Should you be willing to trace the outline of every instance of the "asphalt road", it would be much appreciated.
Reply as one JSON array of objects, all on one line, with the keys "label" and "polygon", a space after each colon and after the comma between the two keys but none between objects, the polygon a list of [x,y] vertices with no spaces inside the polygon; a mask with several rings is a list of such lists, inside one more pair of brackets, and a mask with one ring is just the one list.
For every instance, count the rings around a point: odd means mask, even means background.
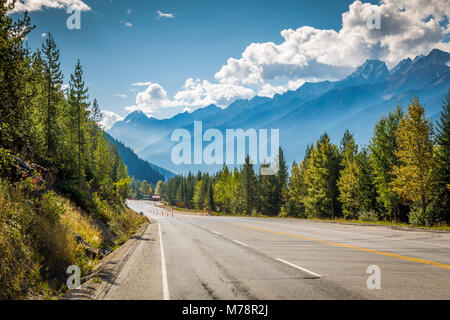
[{"label": "asphalt road", "polygon": [[155,214],[156,209],[148,202],[131,201],[129,206],[139,212],[143,212],[154,222],[125,264],[104,299],[175,299],[188,300],[227,299],[399,299],[450,299],[450,233],[399,230],[387,227],[350,225],[291,219],[279,219],[195,216],[178,213],[168,217]]}]

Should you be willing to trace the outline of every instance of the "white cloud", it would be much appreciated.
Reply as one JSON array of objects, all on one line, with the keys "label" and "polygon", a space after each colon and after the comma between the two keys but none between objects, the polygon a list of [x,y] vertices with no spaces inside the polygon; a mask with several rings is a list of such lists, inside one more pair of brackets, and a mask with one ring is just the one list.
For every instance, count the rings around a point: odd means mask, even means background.
[{"label": "white cloud", "polygon": [[132,23],[128,22],[126,22],[123,24],[127,27],[132,27],[133,26]]},{"label": "white cloud", "polygon": [[174,14],[172,13],[164,13],[158,10],[157,13],[158,14],[157,19],[165,18],[169,18],[170,19],[174,18]]},{"label": "white cloud", "polygon": [[100,124],[101,125],[103,129],[108,130],[117,122],[120,121],[122,121],[124,118],[115,113],[111,111],[106,110],[102,110],[102,114],[103,118]]},{"label": "white cloud", "polygon": [[[450,15],[448,2],[440,0],[382,0],[379,5],[355,1],[349,6],[349,10],[342,15],[342,27],[339,31],[318,29],[307,26],[301,27],[295,30],[291,29],[280,31],[284,40],[280,45],[271,42],[250,44],[244,51],[240,59],[230,58],[220,71],[216,73],[215,78],[222,83],[252,85],[262,87],[270,81],[281,79],[305,79],[313,77],[319,79],[335,79],[342,78],[367,59],[380,59],[386,61],[390,68],[404,58],[428,53],[432,48],[438,48],[449,51],[450,44],[442,41],[449,33],[450,28],[447,19]],[[381,30],[368,30],[367,21],[378,9],[381,15]],[[442,27],[439,23],[447,25]]]},{"label": "white cloud", "polygon": [[129,97],[125,94],[114,94],[114,97],[118,97],[126,99],[127,98]]},{"label": "white cloud", "polygon": [[271,98],[276,94],[280,94],[284,93],[288,90],[286,87],[282,86],[277,86],[275,87],[267,83],[268,84],[263,85],[259,91],[258,90],[258,95],[262,97],[267,97]]},{"label": "white cloud", "polygon": [[[27,11],[31,12],[34,11],[40,11],[46,8],[64,9],[69,7],[73,7],[79,10],[84,11],[89,11],[92,9],[86,4],[80,0],[18,0],[15,5],[14,9],[8,13],[13,13]],[[7,3],[11,3],[11,0],[8,0]]]},{"label": "white cloud", "polygon": [[199,107],[215,104],[221,107],[226,107],[237,99],[250,99],[256,95],[252,89],[236,85],[211,83],[206,80],[201,81],[200,79],[195,80],[191,78],[187,79],[183,87],[184,90],[180,91],[175,95],[175,99],[185,105]]},{"label": "white cloud", "polygon": [[[240,86],[225,84],[215,84],[211,83],[206,80],[201,81],[200,79],[195,80],[191,78],[185,82],[182,90],[178,91],[173,98],[170,98],[165,90],[160,84],[156,83],[146,82],[147,88],[143,91],[138,93],[136,97],[136,104],[124,108],[130,112],[140,110],[149,115],[160,118],[167,118],[181,112],[187,111],[191,112],[199,108],[214,104],[220,107],[226,107],[231,103],[238,99],[249,99],[255,96],[254,90]],[[142,85],[145,83],[137,83],[133,85]]]},{"label": "white cloud", "polygon": [[296,90],[305,83],[305,80],[303,79],[300,79],[296,80],[289,80],[288,83],[287,88],[292,91],[294,91]]}]

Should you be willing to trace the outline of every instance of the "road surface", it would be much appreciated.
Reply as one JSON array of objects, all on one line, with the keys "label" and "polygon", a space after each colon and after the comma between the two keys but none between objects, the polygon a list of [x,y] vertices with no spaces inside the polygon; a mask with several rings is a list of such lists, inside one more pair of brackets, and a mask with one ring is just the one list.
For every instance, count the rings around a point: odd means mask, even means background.
[{"label": "road surface", "polygon": [[130,201],[129,206],[139,212],[144,212],[153,222],[102,299],[179,299],[183,300],[236,299],[450,299],[450,234],[422,231],[410,231],[378,226],[364,226],[291,219],[279,219],[195,216],[178,213],[168,217],[155,214],[156,209],[148,202]]}]

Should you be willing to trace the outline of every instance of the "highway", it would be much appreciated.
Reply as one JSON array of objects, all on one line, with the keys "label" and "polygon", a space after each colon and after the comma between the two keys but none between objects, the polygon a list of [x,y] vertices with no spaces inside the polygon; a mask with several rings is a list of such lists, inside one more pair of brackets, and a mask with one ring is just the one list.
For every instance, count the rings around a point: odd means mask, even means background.
[{"label": "highway", "polygon": [[138,212],[143,212],[152,222],[127,260],[103,299],[198,300],[213,300],[312,299],[450,299],[450,233],[395,229],[383,226],[354,225],[292,219],[194,216],[180,213],[164,216],[149,202],[129,201],[127,205]]}]

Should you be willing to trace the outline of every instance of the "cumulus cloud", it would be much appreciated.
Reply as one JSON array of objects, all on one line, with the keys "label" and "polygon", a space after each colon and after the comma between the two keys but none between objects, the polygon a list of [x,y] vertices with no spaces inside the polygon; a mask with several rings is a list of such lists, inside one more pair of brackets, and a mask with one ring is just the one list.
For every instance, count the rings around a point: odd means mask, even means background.
[{"label": "cumulus cloud", "polygon": [[[80,0],[17,0],[14,9],[9,13],[14,13],[28,11],[30,12],[35,11],[40,11],[46,8],[64,9],[70,7],[76,8],[81,11],[89,11],[92,9],[86,4]],[[10,0],[6,3],[11,3],[12,1]]]},{"label": "cumulus cloud", "polygon": [[280,94],[284,93],[288,90],[286,87],[282,86],[273,86],[267,83],[268,84],[263,85],[259,91],[258,92],[258,96],[271,98],[276,94]]},{"label": "cumulus cloud", "polygon": [[226,107],[231,103],[238,99],[249,99],[255,96],[255,92],[251,89],[236,85],[212,83],[206,80],[194,79],[191,78],[186,80],[182,90],[178,91],[173,98],[169,97],[166,91],[160,84],[148,82],[142,83],[135,83],[134,86],[140,86],[146,84],[147,88],[143,91],[138,93],[136,97],[136,104],[125,108],[130,111],[140,110],[151,116],[167,118],[174,115],[179,112],[193,111],[199,108],[214,104],[220,107]]},{"label": "cumulus cloud", "polygon": [[100,123],[101,127],[105,130],[109,130],[116,122],[121,121],[124,119],[124,118],[115,113],[111,111],[106,110],[102,110],[102,114],[103,118],[101,122]]},{"label": "cumulus cloud", "polygon": [[211,83],[206,80],[201,81],[200,79],[195,80],[191,78],[187,79],[183,87],[184,90],[180,91],[175,95],[175,99],[185,105],[200,107],[212,104],[215,104],[221,107],[225,107],[237,99],[248,99],[254,97],[256,93],[251,89],[236,85]]},{"label": "cumulus cloud", "polygon": [[[342,27],[339,31],[318,29],[308,26],[304,26],[297,29],[289,29],[281,31],[283,42],[279,44],[271,42],[250,44],[244,51],[240,59],[230,58],[224,66],[216,73],[215,78],[222,83],[233,84],[256,85],[262,87],[268,82],[279,79],[307,78],[328,79],[339,79],[348,74],[367,59],[379,59],[384,60],[390,68],[404,58],[428,53],[432,48],[438,48],[449,51],[450,44],[442,41],[449,33],[448,19],[450,15],[448,1],[436,0],[383,0],[377,5],[356,1],[351,4],[348,11],[342,14]],[[367,26],[367,22],[375,13],[379,13],[381,18],[381,29],[370,30]]]}]

